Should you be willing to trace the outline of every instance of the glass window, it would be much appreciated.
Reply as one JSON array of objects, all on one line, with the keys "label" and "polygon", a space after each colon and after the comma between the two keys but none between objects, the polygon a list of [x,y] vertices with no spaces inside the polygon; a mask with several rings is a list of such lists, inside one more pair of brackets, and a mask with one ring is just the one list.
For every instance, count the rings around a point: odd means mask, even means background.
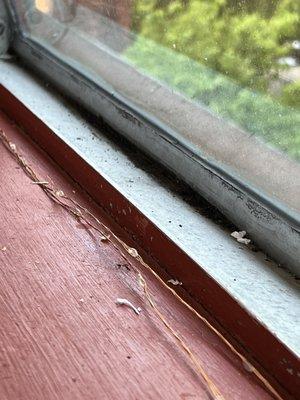
[{"label": "glass window", "polygon": [[300,210],[300,2],[292,0],[79,0],[28,0],[24,2],[16,2],[23,27],[31,37],[48,46],[76,63],[82,71],[101,78],[125,98],[176,133],[176,140],[182,141],[206,159],[212,160],[234,177],[245,182],[297,214]]}]

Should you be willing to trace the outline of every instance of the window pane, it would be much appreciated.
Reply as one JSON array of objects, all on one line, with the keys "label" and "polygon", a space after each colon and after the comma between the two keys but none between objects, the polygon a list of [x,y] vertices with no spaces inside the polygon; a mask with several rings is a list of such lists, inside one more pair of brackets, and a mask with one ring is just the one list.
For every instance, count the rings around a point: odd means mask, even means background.
[{"label": "window pane", "polygon": [[19,3],[18,9],[25,28],[32,37],[45,43],[77,63],[83,72],[88,71],[103,79],[130,101],[174,130],[180,138],[202,154],[205,158],[213,160],[239,178],[299,213],[300,206],[300,3],[293,0],[80,0],[36,0]]}]

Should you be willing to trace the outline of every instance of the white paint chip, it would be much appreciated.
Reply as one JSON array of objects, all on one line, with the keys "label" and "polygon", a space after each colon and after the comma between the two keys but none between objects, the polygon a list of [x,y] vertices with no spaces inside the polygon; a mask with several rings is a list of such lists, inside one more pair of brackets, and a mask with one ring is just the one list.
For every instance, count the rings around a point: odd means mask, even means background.
[{"label": "white paint chip", "polygon": [[32,181],[31,184],[42,185],[47,185],[50,183],[46,181]]},{"label": "white paint chip", "polygon": [[128,252],[132,257],[136,258],[138,257],[138,253],[136,249],[134,248],[130,248],[129,246],[128,251]]},{"label": "white paint chip", "polygon": [[9,143],[10,148],[14,151],[16,151],[16,145],[14,143],[10,142]]},{"label": "white paint chip", "polygon": [[126,306],[130,308],[138,315],[139,315],[142,310],[140,307],[135,307],[131,302],[126,299],[121,298],[117,298],[116,300],[116,304],[122,306]]},{"label": "white paint chip", "polygon": [[175,286],[180,285],[182,285],[182,282],[178,281],[180,280],[174,279],[170,279],[166,282],[170,283]]},{"label": "white paint chip", "polygon": [[244,237],[246,235],[246,231],[235,231],[231,233],[232,238],[233,237],[238,241],[236,242],[242,243],[248,245],[251,241],[251,240]]},{"label": "white paint chip", "polygon": [[246,234],[246,231],[235,231],[231,233],[231,236],[237,239],[239,238],[243,238]]},{"label": "white paint chip", "polygon": [[100,237],[100,241],[102,242],[106,242],[109,241],[110,237],[110,235],[104,236],[106,235],[104,235]]}]

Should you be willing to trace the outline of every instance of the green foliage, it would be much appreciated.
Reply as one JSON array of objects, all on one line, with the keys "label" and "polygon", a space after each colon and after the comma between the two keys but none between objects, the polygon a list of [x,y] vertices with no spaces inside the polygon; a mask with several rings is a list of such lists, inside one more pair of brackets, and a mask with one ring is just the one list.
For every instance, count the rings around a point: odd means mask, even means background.
[{"label": "green foliage", "polygon": [[288,41],[300,38],[300,3],[293,0],[154,0],[135,0],[134,29],[140,32],[139,39],[128,49],[125,55],[133,64],[152,76],[161,80],[177,90],[209,107],[214,112],[237,123],[248,131],[261,136],[267,141],[286,151],[292,156],[300,159],[300,112],[293,108],[299,107],[300,82],[291,83],[284,88],[282,94],[275,100],[268,94],[270,82],[276,80],[281,67],[278,63],[278,58],[288,55],[291,49]]},{"label": "green foliage", "polygon": [[128,60],[143,71],[173,88],[204,105],[217,114],[227,119],[232,120],[247,131],[261,136],[268,142],[289,153],[292,157],[300,159],[300,113],[292,108],[283,106],[274,101],[271,97],[243,88],[224,76],[184,56],[157,45],[153,42],[140,39],[127,51],[126,56]]},{"label": "green foliage", "polygon": [[283,88],[283,92],[281,98],[282,102],[289,105],[293,106],[295,108],[299,108],[300,110],[300,80],[296,82],[288,84]]},{"label": "green foliage", "polygon": [[276,1],[266,0],[268,1],[198,0],[180,1],[137,0],[135,7],[135,16],[134,20],[139,22],[138,30],[141,35],[169,48],[173,48],[185,55],[234,79],[243,85],[260,90],[267,90],[270,74],[276,75],[279,69],[278,58],[287,55],[291,49],[286,40],[296,38],[300,28],[300,7],[297,2],[288,0]]}]

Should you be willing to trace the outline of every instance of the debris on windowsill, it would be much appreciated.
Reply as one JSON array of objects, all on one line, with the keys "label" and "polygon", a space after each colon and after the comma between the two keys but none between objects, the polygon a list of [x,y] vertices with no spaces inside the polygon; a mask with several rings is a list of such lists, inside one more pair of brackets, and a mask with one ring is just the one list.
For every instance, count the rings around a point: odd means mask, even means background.
[{"label": "debris on windowsill", "polygon": [[122,305],[126,306],[130,308],[138,315],[139,315],[142,310],[140,307],[135,307],[131,302],[126,299],[121,298],[117,298],[116,300],[116,304],[122,306]]},{"label": "debris on windowsill", "polygon": [[170,279],[166,282],[170,283],[175,286],[180,285],[182,285],[182,282],[178,281],[180,280],[174,279]]},{"label": "debris on windowsill", "polygon": [[248,245],[251,241],[250,239],[245,238],[245,236],[247,232],[245,231],[235,231],[231,233],[231,236],[235,238],[237,241],[237,242]]},{"label": "debris on windowsill", "polygon": [[100,241],[102,242],[106,242],[109,241],[110,237],[110,235],[104,236],[106,235],[104,235],[100,237]]},{"label": "debris on windowsill", "polygon": [[254,368],[249,362],[243,361],[243,366],[246,371],[252,373],[254,370]]},{"label": "debris on windowsill", "polygon": [[9,141],[9,146],[11,149],[12,150],[15,152],[16,150],[16,145],[14,143],[10,142]]},{"label": "debris on windowsill", "polygon": [[128,252],[132,257],[137,258],[139,254],[138,253],[136,249],[134,248],[129,247],[128,250]]},{"label": "debris on windowsill", "polygon": [[8,249],[6,248],[8,247],[4,246],[2,248],[1,246],[1,251],[4,252]]},{"label": "debris on windowsill", "polygon": [[47,185],[50,183],[46,181],[32,181],[31,184],[43,185]]},{"label": "debris on windowsill", "polygon": [[55,193],[57,197],[64,197],[65,195],[63,191],[61,190],[57,190]]},{"label": "debris on windowsill", "polygon": [[[138,275],[138,279],[148,303],[169,332],[177,341],[180,346],[189,356],[197,372],[205,383],[210,395],[216,400],[221,400],[223,397],[214,383],[207,375],[204,367],[192,352],[184,341],[172,327],[165,318],[156,305],[151,292],[149,290],[147,284],[138,267],[136,267],[128,260],[129,263]],[[130,247],[111,231],[111,234],[127,253],[138,260],[141,265],[148,269],[161,283],[175,294],[179,301],[195,313],[199,319],[205,323],[209,328],[212,331],[228,346],[230,350],[242,360],[245,369],[253,372],[256,376],[264,385],[277,399],[281,399],[280,395],[255,367],[251,365],[243,355],[237,351],[218,330],[212,326],[206,318],[200,314],[187,303],[158,276],[142,258],[138,253],[136,249]],[[79,205],[82,211],[60,200],[58,196],[54,196],[51,188],[42,185],[40,186],[47,195],[74,216],[80,216],[82,220],[92,227],[96,231],[103,235],[102,228],[109,232],[109,229],[88,210],[81,206],[72,198],[66,197],[66,200]],[[37,175],[28,165],[25,160],[16,152],[16,148],[14,144],[9,142],[4,132],[0,128],[0,140],[20,164],[22,168],[33,181],[38,181]],[[142,310],[140,307],[134,307],[128,300],[119,298],[115,301],[117,305],[124,305],[130,307],[138,316]],[[240,232],[233,232],[230,234],[238,240],[243,244],[245,240],[250,242],[251,240],[244,238],[246,231]],[[91,217],[97,224],[90,223],[89,218],[86,217],[86,214]],[[121,250],[119,250],[123,258],[127,259]],[[293,375],[293,369],[286,370]],[[78,301],[85,303],[83,298]],[[6,250],[5,246],[2,251]]]}]

